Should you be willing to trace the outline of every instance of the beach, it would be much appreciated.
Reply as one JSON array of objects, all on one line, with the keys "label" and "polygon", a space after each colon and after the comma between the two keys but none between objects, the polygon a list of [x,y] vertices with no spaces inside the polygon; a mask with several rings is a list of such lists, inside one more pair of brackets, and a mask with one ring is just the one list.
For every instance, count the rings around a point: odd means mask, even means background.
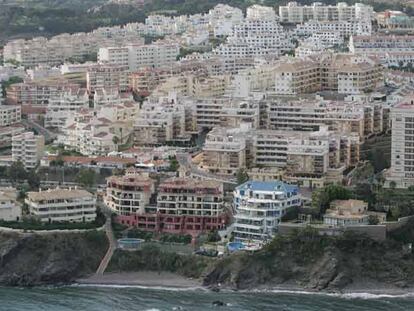
[{"label": "beach", "polygon": [[76,283],[87,285],[126,285],[135,286],[158,287],[190,288],[201,288],[202,284],[199,280],[186,278],[176,274],[168,272],[162,272],[142,271],[140,272],[131,272],[109,273],[105,273],[102,275],[95,274],[89,277],[76,280]]}]

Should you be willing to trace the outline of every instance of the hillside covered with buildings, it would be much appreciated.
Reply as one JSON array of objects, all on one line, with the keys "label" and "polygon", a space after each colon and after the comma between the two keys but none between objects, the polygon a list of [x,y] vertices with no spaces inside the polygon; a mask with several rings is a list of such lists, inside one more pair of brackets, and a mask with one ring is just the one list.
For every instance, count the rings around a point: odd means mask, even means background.
[{"label": "hillside covered with buildings", "polygon": [[[19,33],[25,26],[42,9],[45,17],[41,22],[54,23],[48,16],[64,16],[52,33],[43,23],[45,35],[8,38],[1,50],[0,147],[0,284],[27,285],[74,281],[92,274],[98,278],[125,271],[166,271],[193,278],[214,289],[223,286],[241,289],[265,286],[297,286],[314,290],[338,290],[372,284],[401,289],[412,287],[414,194],[414,17],[409,8],[385,7],[378,2],[286,2],[253,4],[242,1],[201,1],[195,2],[135,1],[87,2],[75,9],[66,6],[64,1],[53,6],[53,14],[39,2],[13,3],[5,0],[0,4],[21,18],[31,11],[24,22],[11,21],[7,31]],[[91,17],[86,25],[77,20]],[[82,12],[71,20],[73,11]],[[116,17],[106,17],[110,10]]]}]

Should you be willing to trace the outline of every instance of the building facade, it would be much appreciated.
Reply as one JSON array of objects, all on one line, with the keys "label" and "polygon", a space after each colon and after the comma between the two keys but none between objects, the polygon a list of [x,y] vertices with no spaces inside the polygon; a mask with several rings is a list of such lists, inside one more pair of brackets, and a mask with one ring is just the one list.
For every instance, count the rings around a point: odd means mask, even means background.
[{"label": "building facade", "polygon": [[62,189],[56,188],[38,192],[28,192],[25,202],[28,206],[31,215],[39,218],[43,222],[91,222],[95,220],[96,216],[96,200],[95,196],[85,190],[75,189]]},{"label": "building facade", "polygon": [[233,232],[235,241],[246,242],[264,242],[269,240],[274,236],[277,231],[277,227],[282,218],[290,208],[301,206],[301,199],[296,186],[289,185],[279,181],[267,182],[249,181],[235,188],[233,196],[234,198],[233,203],[235,211],[235,220]]}]

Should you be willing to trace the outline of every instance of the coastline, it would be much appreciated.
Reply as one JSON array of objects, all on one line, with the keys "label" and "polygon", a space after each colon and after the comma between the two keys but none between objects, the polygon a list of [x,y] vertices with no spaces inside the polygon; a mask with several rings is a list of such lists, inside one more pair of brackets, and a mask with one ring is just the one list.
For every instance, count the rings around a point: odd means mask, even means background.
[{"label": "coastline", "polygon": [[[163,272],[142,271],[138,272],[117,272],[106,273],[102,275],[94,275],[85,278],[77,279],[74,284],[80,286],[100,286],[115,287],[119,286],[132,287],[143,287],[151,289],[192,290],[198,289],[201,290],[211,290],[210,288],[203,286],[201,281],[197,279],[191,279],[169,272]],[[219,292],[237,291],[247,293],[261,292],[312,295],[325,295],[346,298],[353,298],[370,299],[387,298],[414,297],[414,287],[401,288],[376,282],[367,281],[351,285],[341,290],[331,291],[333,290],[318,290],[310,288],[306,288],[294,283],[287,283],[282,285],[270,286],[261,286],[251,289],[238,290],[230,287],[224,287],[220,288]]]},{"label": "coastline", "polygon": [[89,277],[77,279],[74,284],[85,285],[97,285],[130,286],[160,287],[177,288],[187,289],[194,288],[203,288],[201,283],[199,280],[186,278],[177,274],[163,271],[162,272],[144,271],[138,272],[124,272],[114,273],[116,272],[105,273],[102,275],[93,275]]}]

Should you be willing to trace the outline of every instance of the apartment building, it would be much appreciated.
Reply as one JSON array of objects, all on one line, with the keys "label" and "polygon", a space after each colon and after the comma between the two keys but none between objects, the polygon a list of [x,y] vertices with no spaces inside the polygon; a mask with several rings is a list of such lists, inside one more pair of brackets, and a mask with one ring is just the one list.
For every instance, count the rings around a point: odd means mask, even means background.
[{"label": "apartment building", "polygon": [[58,142],[66,146],[67,148],[76,150],[84,155],[93,156],[104,156],[111,152],[116,151],[118,144],[123,144],[132,136],[133,122],[137,116],[139,107],[136,103],[126,102],[122,104],[110,105],[106,105],[93,109],[82,109],[76,112],[67,118],[66,123],[62,130],[62,134],[58,138]]},{"label": "apartment building", "polygon": [[105,89],[96,89],[93,95],[93,107],[96,109],[103,106],[113,105],[111,106],[121,105],[121,106],[125,103],[133,103],[134,101],[132,93],[126,92],[120,92],[119,89],[113,88],[107,88]]},{"label": "apartment building", "polygon": [[0,146],[3,147],[10,147],[12,144],[12,137],[20,134],[24,132],[26,128],[22,125],[18,124],[14,124],[12,125],[11,125],[0,127]]},{"label": "apartment building", "polygon": [[25,106],[41,106],[46,107],[48,104],[51,97],[58,97],[61,93],[70,88],[79,88],[79,85],[67,81],[57,80],[42,80],[38,81],[34,81],[22,83],[13,84],[7,88],[7,98],[13,101],[14,103]]},{"label": "apartment building", "polygon": [[404,66],[414,63],[414,36],[410,35],[398,35],[379,34],[372,36],[351,36],[349,46],[351,52],[357,54],[361,54],[373,56],[379,58],[384,65],[389,66],[397,66],[395,67]]},{"label": "apartment building", "polygon": [[236,175],[237,171],[240,169],[246,168],[247,163],[246,154],[246,136],[247,128],[245,132],[238,129],[220,128],[216,127],[207,134],[203,149],[203,157],[202,168],[212,173],[215,173],[221,175]]},{"label": "apartment building", "polygon": [[290,95],[308,93],[313,93],[321,89],[320,69],[319,64],[303,59],[294,59],[291,61],[289,60],[276,66],[275,77],[275,92],[278,94]]},{"label": "apartment building", "polygon": [[294,46],[290,38],[279,23],[274,20],[252,19],[247,19],[241,23],[234,26],[233,30],[233,34],[228,37],[225,43],[213,50],[213,54],[226,58],[253,57],[263,57],[269,55],[279,55],[283,52],[287,52],[294,48]]},{"label": "apartment building", "polygon": [[20,122],[21,120],[21,106],[19,105],[8,105],[2,104],[1,99],[0,97],[0,127],[12,125]]},{"label": "apartment building", "polygon": [[104,47],[99,49],[98,58],[99,62],[105,64],[111,64],[121,66],[127,66],[129,71],[135,71],[144,68],[150,67],[154,68],[171,67],[176,61],[176,59],[179,54],[179,45],[175,43],[171,43],[164,41],[158,41],[148,45],[139,44],[141,45],[129,45],[121,47]]},{"label": "apartment building", "polygon": [[161,84],[156,87],[153,93],[154,96],[166,96],[173,92],[180,96],[189,96],[197,98],[214,97],[223,96],[230,83],[230,75],[208,76],[203,73],[184,73],[182,74],[173,76],[168,78]]},{"label": "apartment building", "polygon": [[151,199],[155,191],[155,186],[154,181],[147,176],[136,174],[129,174],[122,176],[112,176],[107,179],[107,184],[106,193],[104,200],[105,205],[109,208],[121,218],[124,216],[149,213],[150,212],[149,207],[151,203]]},{"label": "apartment building", "polygon": [[228,216],[224,205],[223,186],[221,183],[212,181],[200,181],[194,182],[194,179],[184,178],[171,178],[161,183],[158,188],[157,203],[157,212],[160,218],[160,231],[165,232],[179,234],[191,234],[195,236],[202,232],[207,232],[213,230],[220,230],[225,228],[228,222]]},{"label": "apartment building", "polygon": [[40,161],[44,154],[45,141],[44,137],[40,135],[36,135],[32,132],[26,132],[19,134],[12,137],[12,158],[13,162],[21,162],[25,168],[30,169],[35,168]]},{"label": "apartment building", "polygon": [[410,94],[391,109],[392,138],[391,143],[391,166],[386,175],[386,186],[390,187],[391,183],[394,182],[397,188],[407,188],[410,186],[414,185],[414,95]]},{"label": "apartment building", "polygon": [[[319,98],[311,99],[297,99],[290,97],[281,97],[272,99],[267,102],[267,128],[278,130],[303,130],[308,131],[317,130],[322,126],[328,126],[329,130],[341,132],[355,133],[362,138],[367,137],[374,134],[374,130],[367,126],[367,132],[365,132],[365,111],[363,105],[356,103],[347,103],[339,101],[335,101],[323,100]],[[382,128],[376,123],[376,126],[377,133],[381,132]],[[373,118],[368,119],[374,124],[374,115],[369,115]],[[376,119],[376,122],[382,121]]]},{"label": "apartment building", "polygon": [[246,19],[251,20],[268,20],[273,21],[277,20],[277,18],[276,13],[273,7],[257,5],[253,5],[249,7],[248,7],[246,11]]},{"label": "apartment building", "polygon": [[158,185],[154,193],[154,182],[144,175],[127,174],[121,177],[109,177],[105,204],[110,207],[116,215],[116,221],[123,224],[136,227],[142,230],[160,233],[185,234],[190,234],[195,237],[202,233],[224,229],[230,220],[224,205],[223,185],[217,182],[209,181],[198,181],[188,178],[170,178],[163,181]]},{"label": "apartment building", "polygon": [[165,68],[143,68],[143,69],[135,71],[129,75],[130,89],[136,94],[143,96],[148,96],[160,85],[164,83],[175,73],[174,70],[169,69]]},{"label": "apartment building", "polygon": [[127,31],[127,28],[114,27],[110,28],[99,28],[89,33],[61,34],[48,39],[43,37],[36,37],[30,40],[19,39],[8,42],[4,48],[4,61],[17,61],[23,66],[29,68],[33,68],[38,65],[57,66],[68,60],[72,60],[81,61],[85,58],[97,53],[100,46],[116,46],[131,43],[142,44],[144,40],[135,33]]},{"label": "apartment building", "polygon": [[372,31],[372,24],[367,22],[359,21],[320,21],[312,20],[296,26],[295,33],[299,36],[310,36],[317,32],[326,31],[331,31],[336,32],[343,38],[348,38],[354,35],[371,35]]},{"label": "apartment building", "polygon": [[89,108],[89,96],[87,90],[83,88],[71,88],[64,90],[63,89],[61,93],[51,97],[48,102],[44,123],[46,128],[51,128],[62,129],[65,124],[68,117],[74,113],[82,108]]},{"label": "apartment building", "polygon": [[235,220],[233,232],[235,241],[244,242],[252,242],[261,243],[271,240],[277,232],[277,228],[282,218],[290,208],[301,206],[301,197],[298,192],[298,187],[278,181],[269,182],[249,181],[235,188],[233,195],[233,204],[235,211]]},{"label": "apartment building", "polygon": [[230,35],[232,31],[233,26],[242,22],[244,18],[242,10],[223,4],[218,4],[212,9],[210,9],[208,15],[209,15],[210,25],[213,29],[213,33],[215,37],[222,37]]},{"label": "apartment building", "polygon": [[250,168],[259,167],[265,169],[264,175],[275,176],[279,179],[307,187],[320,187],[330,182],[340,182],[342,178],[342,172],[347,168],[356,165],[360,158],[360,138],[356,133],[337,132],[329,131],[325,125],[317,131],[267,130],[253,130],[248,127],[234,128],[215,128],[207,135],[203,150],[203,157],[200,168],[216,174],[234,176],[239,168]]},{"label": "apartment building", "polygon": [[366,92],[370,92],[384,85],[383,76],[383,67],[377,59],[364,56],[359,56],[348,54],[341,54],[326,53],[319,55],[314,55],[307,58],[293,59],[285,59],[275,66],[275,90],[276,94],[287,95],[294,95],[325,90],[330,91],[336,91],[341,94],[362,94]]},{"label": "apartment building", "polygon": [[237,127],[244,123],[250,124],[252,128],[256,128],[259,126],[260,118],[260,106],[256,103],[242,100],[223,98],[208,98],[204,99],[201,99],[191,100],[194,110],[195,125],[199,129],[210,129],[217,126],[230,127]]},{"label": "apartment building", "polygon": [[161,98],[157,101],[149,100],[144,103],[140,110],[139,115],[134,122],[134,143],[137,145],[158,145],[178,139],[186,137],[186,118],[185,107],[176,101],[168,98]]},{"label": "apartment building", "polygon": [[86,78],[87,76],[87,89],[89,93],[94,93],[98,89],[117,89],[122,92],[129,89],[128,70],[127,66],[116,65],[106,64],[98,64],[88,68]]},{"label": "apartment building", "polygon": [[56,188],[38,192],[28,192],[25,201],[29,208],[30,214],[38,218],[43,222],[91,222],[95,220],[96,216],[96,197],[92,194],[84,190],[78,189],[62,189]]},{"label": "apartment building", "polygon": [[21,205],[17,199],[18,195],[18,191],[14,188],[5,188],[1,187],[0,190],[0,221],[19,221],[22,216],[22,212]]},{"label": "apartment building", "polygon": [[279,6],[279,17],[281,22],[290,23],[303,23],[310,20],[323,21],[352,21],[361,20],[370,23],[374,15],[374,12],[372,6],[359,3],[350,6],[343,2],[339,2],[336,6],[329,5],[325,5],[319,2],[316,2],[311,5],[301,5],[296,2],[289,2],[287,5]]}]

